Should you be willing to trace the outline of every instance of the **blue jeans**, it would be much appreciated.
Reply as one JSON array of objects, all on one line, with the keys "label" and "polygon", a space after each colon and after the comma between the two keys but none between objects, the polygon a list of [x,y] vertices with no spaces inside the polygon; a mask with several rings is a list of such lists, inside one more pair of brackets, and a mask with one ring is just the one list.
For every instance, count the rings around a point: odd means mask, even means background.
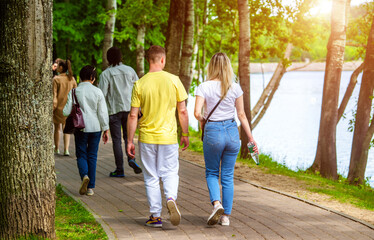
[{"label": "blue jeans", "polygon": [[79,173],[82,180],[85,175],[89,176],[90,181],[87,188],[95,188],[96,166],[98,149],[101,136],[101,132],[97,132],[87,133],[80,131],[75,131],[74,135],[75,137],[75,142],[77,162]]},{"label": "blue jeans", "polygon": [[[215,122],[207,122],[204,131],[203,149],[206,168],[206,179],[211,202],[217,201],[221,201],[224,209],[224,214],[230,215],[232,208],[234,192],[234,183],[233,178],[236,159],[240,149],[240,143],[239,134],[236,122],[233,120],[225,120],[227,121]],[[221,170],[222,200],[222,201],[220,195],[219,176]]]}]

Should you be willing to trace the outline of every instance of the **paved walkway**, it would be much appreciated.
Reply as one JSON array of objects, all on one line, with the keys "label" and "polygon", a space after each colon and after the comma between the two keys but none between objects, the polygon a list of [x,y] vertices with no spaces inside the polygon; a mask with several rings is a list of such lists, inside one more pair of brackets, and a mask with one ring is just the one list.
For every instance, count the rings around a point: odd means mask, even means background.
[{"label": "paved walkway", "polygon": [[62,184],[73,197],[82,201],[96,216],[104,227],[110,239],[156,239],[160,240],[169,239],[296,239],[361,239],[359,240],[374,239],[374,230],[362,224],[339,215],[283,195],[255,187],[250,184],[235,179],[235,196],[230,226],[226,227],[218,225],[212,227],[206,226],[206,220],[212,209],[210,203],[204,175],[204,169],[183,160],[180,161],[180,181],[178,203],[182,216],[181,224],[175,228],[167,220],[168,215],[164,202],[163,217],[163,228],[151,228],[144,225],[149,215],[142,174],[137,175],[126,165],[125,178],[108,178],[109,172],[114,170],[114,161],[111,142],[105,145],[101,144],[98,158],[95,194],[91,197],[79,195],[80,181],[75,156],[73,136],[70,151],[71,157],[55,156],[56,164],[57,181]]}]

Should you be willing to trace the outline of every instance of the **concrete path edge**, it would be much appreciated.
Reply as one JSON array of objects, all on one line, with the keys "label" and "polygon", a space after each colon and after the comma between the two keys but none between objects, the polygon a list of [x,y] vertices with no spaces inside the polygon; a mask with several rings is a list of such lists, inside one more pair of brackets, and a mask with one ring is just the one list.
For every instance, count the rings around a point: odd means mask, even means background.
[{"label": "concrete path edge", "polygon": [[[234,177],[234,179],[250,184],[258,188],[273,192],[279,194],[298,200],[308,204],[322,209],[336,214],[361,224],[369,228],[374,230],[374,225],[346,214],[329,208],[323,206],[304,199],[273,189],[256,184],[244,179],[236,177]],[[206,168],[196,163],[186,160],[179,158],[179,159],[199,167],[204,168]]]},{"label": "concrete path edge", "polygon": [[102,227],[108,237],[109,240],[116,240],[118,239],[110,226],[106,223],[104,219],[101,218],[101,216],[97,215],[88,205],[77,198],[61,184],[62,188],[62,189],[68,196],[72,198],[77,202],[82,205],[85,209],[91,213],[95,219]]}]

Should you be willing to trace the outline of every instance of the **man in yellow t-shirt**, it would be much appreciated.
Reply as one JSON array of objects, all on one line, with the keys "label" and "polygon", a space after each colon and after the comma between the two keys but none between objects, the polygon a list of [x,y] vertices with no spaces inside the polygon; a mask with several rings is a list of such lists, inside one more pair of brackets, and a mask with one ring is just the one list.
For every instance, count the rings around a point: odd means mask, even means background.
[{"label": "man in yellow t-shirt", "polygon": [[185,101],[188,97],[183,85],[180,80],[179,77],[164,71],[166,57],[164,48],[157,46],[151,46],[147,53],[147,59],[150,65],[149,72],[134,84],[131,102],[131,111],[128,118],[128,140],[127,151],[130,157],[135,157],[135,147],[133,141],[138,119],[140,107],[143,115],[139,122],[139,146],[140,156],[143,167],[143,171],[144,179],[151,216],[146,223],[147,226],[156,227],[162,227],[161,211],[162,209],[162,200],[159,179],[163,180],[164,193],[167,200],[167,206],[170,216],[170,220],[173,225],[177,225],[180,223],[181,215],[176,203],[179,180],[178,169],[179,171],[177,128],[175,113],[177,108],[182,134],[180,144],[184,146],[182,150],[184,150],[189,146],[188,131],[188,115]]}]

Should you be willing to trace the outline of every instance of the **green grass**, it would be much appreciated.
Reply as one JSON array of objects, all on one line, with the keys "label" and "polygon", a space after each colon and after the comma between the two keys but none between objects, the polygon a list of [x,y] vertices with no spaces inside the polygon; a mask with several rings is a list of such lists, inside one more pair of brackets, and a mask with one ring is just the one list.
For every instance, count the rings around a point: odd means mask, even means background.
[{"label": "green grass", "polygon": [[[271,156],[260,154],[260,165],[256,165],[252,159],[242,159],[238,158],[237,161],[243,163],[252,168],[257,168],[268,174],[278,174],[294,178],[302,182],[306,190],[313,192],[325,194],[342,203],[349,203],[363,209],[374,210],[374,189],[370,187],[368,183],[357,186],[348,184],[347,179],[339,175],[339,180],[335,181],[328,179],[322,177],[318,174],[302,170],[294,171],[279,163],[274,161]],[[197,152],[203,152],[202,142],[200,139],[201,134],[190,127],[189,131],[190,133],[190,145],[189,150]]]},{"label": "green grass", "polygon": [[370,187],[368,183],[357,186],[348,184],[347,179],[339,175],[339,180],[336,181],[324,178],[318,174],[302,170],[294,171],[279,163],[272,160],[271,156],[260,154],[260,165],[256,166],[253,160],[243,159],[238,159],[238,161],[246,164],[251,167],[257,167],[266,173],[273,174],[277,174],[291,177],[303,182],[303,184],[308,191],[325,194],[342,203],[349,203],[363,209],[374,210],[374,189]]},{"label": "green grass", "polygon": [[62,189],[61,185],[56,186],[56,214],[55,221],[56,235],[57,239],[67,239],[71,240],[78,239],[92,240],[101,239],[109,239],[99,223],[97,223],[91,213],[90,213],[80,204],[70,197],[65,194]]},{"label": "green grass", "polygon": [[190,144],[188,149],[192,151],[199,152],[199,153],[203,153],[203,144],[201,140],[201,133],[195,130],[190,126],[189,129],[189,133],[190,137],[189,138],[189,142]]}]

